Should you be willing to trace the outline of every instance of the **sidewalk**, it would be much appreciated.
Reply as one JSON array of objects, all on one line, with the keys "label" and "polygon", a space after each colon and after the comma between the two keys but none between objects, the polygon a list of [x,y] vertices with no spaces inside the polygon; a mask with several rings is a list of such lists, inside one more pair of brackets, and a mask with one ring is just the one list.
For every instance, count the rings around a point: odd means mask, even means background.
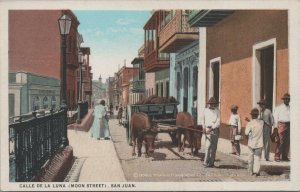
[{"label": "sidewalk", "polygon": [[124,174],[115,150],[112,140],[98,140],[90,138],[89,133],[87,132],[72,130],[68,130],[68,136],[70,144],[73,148],[75,160],[74,164],[68,176],[67,175],[68,181],[89,182],[122,182],[126,181]]},{"label": "sidewalk", "polygon": [[[240,156],[229,154],[231,151],[231,142],[228,140],[221,138],[219,138],[218,143],[217,151],[221,152],[222,153],[227,154],[238,159],[247,163],[248,163],[248,161],[249,151],[248,146],[240,144],[241,152]],[[286,167],[290,167],[290,162],[284,162],[286,161],[280,162],[276,162],[274,159],[274,153],[270,153],[270,161],[265,161],[264,156],[264,152],[263,152],[261,157],[261,166],[271,166]],[[205,137],[203,134],[202,141],[202,147],[205,147]]]}]

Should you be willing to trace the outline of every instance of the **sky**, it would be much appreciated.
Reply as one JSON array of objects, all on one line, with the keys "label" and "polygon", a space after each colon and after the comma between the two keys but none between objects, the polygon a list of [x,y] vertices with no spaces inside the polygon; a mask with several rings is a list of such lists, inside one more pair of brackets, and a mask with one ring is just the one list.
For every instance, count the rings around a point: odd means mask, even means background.
[{"label": "sky", "polygon": [[134,58],[138,56],[138,49],[144,44],[144,32],[143,27],[150,17],[151,15],[150,11],[143,11],[111,10],[113,11],[107,10],[95,11],[73,10],[80,23],[78,30],[82,35],[84,43],[81,44],[82,47],[90,47],[91,52],[90,59],[90,65],[92,66],[93,80],[98,80],[99,76],[101,75],[103,83],[108,76],[113,76],[118,69],[124,65],[124,61],[126,58],[126,66],[132,67],[131,62]]}]

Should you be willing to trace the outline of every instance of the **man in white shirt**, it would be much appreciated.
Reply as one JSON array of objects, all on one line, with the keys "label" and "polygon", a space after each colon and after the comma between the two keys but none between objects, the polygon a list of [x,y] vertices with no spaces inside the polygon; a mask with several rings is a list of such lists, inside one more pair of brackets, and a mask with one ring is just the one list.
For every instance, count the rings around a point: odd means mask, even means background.
[{"label": "man in white shirt", "polygon": [[275,157],[275,161],[279,161],[281,160],[285,161],[289,161],[288,156],[290,144],[290,104],[289,106],[290,100],[290,95],[287,93],[282,97],[283,103],[276,107],[274,114],[274,130],[276,127],[278,131],[279,139],[277,143],[276,141]]},{"label": "man in white shirt", "polygon": [[263,145],[263,127],[264,123],[263,120],[258,119],[259,112],[257,108],[253,108],[255,109],[252,109],[250,115],[251,113],[252,120],[246,124],[245,135],[248,135],[248,147],[250,152],[249,156],[248,165],[249,165],[248,170],[251,175],[259,176],[260,166],[260,161]]},{"label": "man in white shirt", "polygon": [[211,97],[207,103],[209,105],[208,108],[205,108],[201,117],[201,124],[203,128],[205,135],[205,147],[206,145],[204,164],[205,167],[213,167],[214,165],[215,158],[217,147],[219,135],[220,119],[220,112],[217,106],[218,103],[215,98]]},{"label": "man in white shirt", "polygon": [[238,109],[238,107],[237,105],[233,105],[232,107],[231,105],[231,116],[230,116],[228,124],[230,125],[230,138],[232,146],[232,151],[230,154],[238,155],[239,157],[240,153],[240,145],[239,140],[236,140],[236,136],[241,134],[241,120],[239,114],[237,113]]},{"label": "man in white shirt", "polygon": [[260,119],[264,121],[263,134],[263,140],[264,148],[263,146],[264,152],[264,156],[266,161],[269,161],[270,145],[270,139],[273,123],[274,125],[274,119],[271,110],[266,108],[266,101],[263,99],[262,99],[256,104],[259,104],[260,111],[259,118]]}]

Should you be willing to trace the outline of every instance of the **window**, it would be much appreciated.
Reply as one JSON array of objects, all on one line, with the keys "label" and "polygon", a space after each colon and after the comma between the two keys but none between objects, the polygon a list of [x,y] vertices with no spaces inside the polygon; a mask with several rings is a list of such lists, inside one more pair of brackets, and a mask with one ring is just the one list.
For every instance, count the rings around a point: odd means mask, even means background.
[{"label": "window", "polygon": [[15,95],[13,94],[9,94],[9,117],[11,117],[15,115]]},{"label": "window", "polygon": [[161,82],[161,85],[160,96],[162,96],[163,98],[164,94],[163,95],[164,92],[163,87],[164,89],[163,84],[163,82]]},{"label": "window", "polygon": [[159,53],[158,56],[160,60],[169,60],[169,53]]},{"label": "window", "polygon": [[56,108],[56,97],[54,96],[52,96],[51,101],[51,108],[54,109]]},{"label": "window", "polygon": [[181,93],[180,95],[181,85],[181,77],[180,72],[177,72],[177,87],[176,85],[177,89],[177,100],[180,101],[181,97],[180,99]]},{"label": "window", "polygon": [[48,99],[46,95],[43,99],[43,109],[47,109],[48,107]]},{"label": "window", "polygon": [[36,97],[33,97],[32,102],[33,100],[32,105],[32,109],[33,111],[41,109],[40,108],[40,100],[38,96],[34,96]]},{"label": "window", "polygon": [[166,84],[166,97],[169,97],[169,81],[167,81]]},{"label": "window", "polygon": [[159,92],[158,91],[159,86],[157,82],[156,84],[156,93],[157,97]]}]

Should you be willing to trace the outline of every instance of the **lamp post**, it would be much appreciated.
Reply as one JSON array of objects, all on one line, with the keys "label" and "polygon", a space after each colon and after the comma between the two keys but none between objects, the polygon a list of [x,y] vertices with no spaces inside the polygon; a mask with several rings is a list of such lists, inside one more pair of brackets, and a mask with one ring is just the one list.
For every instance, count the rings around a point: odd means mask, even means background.
[{"label": "lamp post", "polygon": [[81,112],[80,108],[81,110],[82,98],[82,71],[83,57],[83,53],[81,51],[78,53],[79,69],[79,91],[78,102],[78,106],[77,110],[78,110],[76,123],[79,124],[81,123]]},{"label": "lamp post", "polygon": [[62,108],[65,112],[65,121],[64,119],[65,124],[64,126],[65,130],[63,131],[62,140],[62,144],[65,146],[69,145],[69,143],[67,135],[67,101],[66,88],[67,90],[66,83],[66,69],[67,61],[66,59],[67,37],[70,31],[72,21],[71,20],[67,15],[64,15],[58,19],[59,28],[62,39],[62,43],[61,47],[62,53],[62,66],[61,89],[61,100],[60,98],[61,106],[61,110]]}]

